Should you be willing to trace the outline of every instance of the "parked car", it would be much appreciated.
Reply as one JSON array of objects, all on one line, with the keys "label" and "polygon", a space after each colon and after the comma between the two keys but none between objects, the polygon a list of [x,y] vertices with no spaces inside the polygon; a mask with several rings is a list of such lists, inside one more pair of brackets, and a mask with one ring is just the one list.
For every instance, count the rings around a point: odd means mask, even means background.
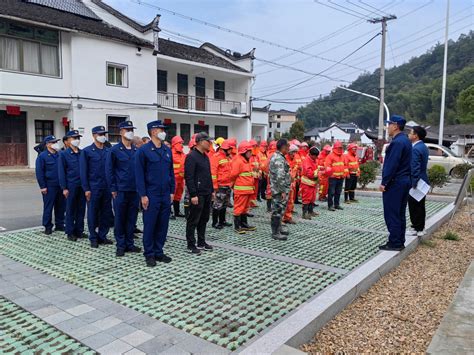
[{"label": "parked car", "polygon": [[[425,143],[429,151],[428,169],[435,165],[439,165],[444,167],[446,171],[451,175],[452,171],[455,166],[461,164],[468,163],[470,162],[466,159],[456,155],[449,149],[443,146],[437,144],[431,143]],[[382,152],[382,163],[385,156],[385,151],[389,144],[389,143],[384,145]]]}]

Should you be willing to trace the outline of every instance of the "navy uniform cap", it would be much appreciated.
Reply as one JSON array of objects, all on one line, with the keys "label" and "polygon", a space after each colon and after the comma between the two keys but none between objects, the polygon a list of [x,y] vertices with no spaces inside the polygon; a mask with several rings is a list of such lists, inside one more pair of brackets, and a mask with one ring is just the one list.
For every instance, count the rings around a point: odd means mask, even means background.
[{"label": "navy uniform cap", "polygon": [[154,120],[156,121],[149,122],[147,125],[147,129],[149,130],[153,128],[166,128],[166,126],[162,124],[162,121],[160,120]]},{"label": "navy uniform cap", "polygon": [[43,143],[54,143],[59,141],[61,139],[57,139],[54,135],[50,135],[46,136],[43,140]]},{"label": "navy uniform cap", "polygon": [[97,126],[92,128],[92,134],[101,134],[108,133],[108,132],[105,128],[104,126]]},{"label": "navy uniform cap", "polygon": [[133,122],[131,121],[124,121],[119,124],[119,129],[135,129],[137,128],[133,126]]},{"label": "navy uniform cap", "polygon": [[66,133],[66,136],[67,138],[72,137],[82,137],[82,135],[80,135],[78,130],[71,130]]},{"label": "navy uniform cap", "polygon": [[394,115],[386,122],[389,124],[395,124],[404,126],[406,123],[406,121],[403,116]]}]

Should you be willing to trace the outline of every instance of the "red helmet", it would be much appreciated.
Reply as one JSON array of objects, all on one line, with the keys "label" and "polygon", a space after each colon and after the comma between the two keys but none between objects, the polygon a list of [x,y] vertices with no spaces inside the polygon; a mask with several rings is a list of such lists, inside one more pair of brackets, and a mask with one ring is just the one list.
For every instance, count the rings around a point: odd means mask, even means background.
[{"label": "red helmet", "polygon": [[269,146],[269,150],[276,150],[277,146],[277,142],[273,140],[273,141],[270,142]]},{"label": "red helmet", "polygon": [[240,154],[244,154],[248,151],[252,150],[252,145],[247,141],[245,140],[241,142],[238,147],[238,153]]},{"label": "red helmet", "polygon": [[306,142],[304,142],[300,144],[302,145],[300,146],[305,147],[309,147],[308,143]]},{"label": "red helmet", "polygon": [[357,149],[358,147],[356,143],[350,143],[347,148],[348,150],[355,149],[353,148]]},{"label": "red helmet", "polygon": [[191,149],[196,145],[195,138],[197,134],[193,134],[188,144],[188,147]]},{"label": "red helmet", "polygon": [[343,148],[342,143],[340,141],[336,141],[333,146],[333,149],[339,148]]},{"label": "red helmet", "polygon": [[252,147],[256,147],[258,144],[256,140],[252,139],[249,141],[248,142]]},{"label": "red helmet", "polygon": [[231,147],[231,146],[228,141],[229,140],[223,140],[225,141],[221,144],[220,148],[224,150],[230,149]]},{"label": "red helmet", "polygon": [[173,146],[180,143],[182,143],[185,141],[181,138],[183,137],[178,136],[174,136],[171,141],[171,145]]},{"label": "red helmet", "polygon": [[326,144],[323,149],[323,150],[327,152],[331,152],[332,149],[330,145]]},{"label": "red helmet", "polygon": [[302,146],[301,145],[301,144],[297,139],[293,139],[290,143],[291,144],[293,144],[297,146],[298,147]]},{"label": "red helmet", "polygon": [[234,138],[230,138],[228,139],[227,140],[229,145],[233,148],[237,147],[237,140]]}]

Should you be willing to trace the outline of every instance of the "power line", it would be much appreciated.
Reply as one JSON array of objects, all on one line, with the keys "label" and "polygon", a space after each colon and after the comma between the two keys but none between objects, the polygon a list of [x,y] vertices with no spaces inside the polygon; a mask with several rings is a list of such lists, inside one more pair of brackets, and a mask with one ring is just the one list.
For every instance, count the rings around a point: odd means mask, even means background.
[{"label": "power line", "polygon": [[[380,9],[377,8],[361,0],[359,0],[359,3],[361,3],[377,11],[378,12],[382,12],[386,14],[387,15],[389,14],[385,12]],[[353,3],[349,0],[347,1],[350,3]],[[359,5],[358,7],[360,7]]]},{"label": "power line", "polygon": [[267,97],[293,88],[312,79],[317,76],[320,76],[325,72],[329,70],[352,55],[364,47],[379,35],[381,34],[377,32],[377,34],[355,50],[350,53],[336,63],[332,65],[320,72],[304,80],[292,85],[289,87],[282,90],[280,90],[276,92],[262,96],[263,97]]},{"label": "power line", "polygon": [[[146,6],[151,7],[170,14],[199,24],[217,29],[222,31],[240,36],[258,42],[268,45],[291,51],[325,61],[336,63],[338,62],[331,59],[315,55],[304,51],[279,44],[275,42],[263,39],[252,35],[246,34],[242,32],[230,29],[226,27],[218,25],[199,19],[186,15],[155,5],[139,0],[128,0],[142,6]],[[349,66],[351,65],[338,63],[345,66]]]},{"label": "power line", "polygon": [[[336,7],[331,6],[327,4],[323,3],[318,0],[314,0],[315,3],[322,5],[335,10],[352,16],[363,20],[368,20],[368,18],[366,17],[362,17],[356,14],[346,11],[339,9]],[[335,5],[337,5],[336,3]]]},{"label": "power line", "polygon": [[[265,101],[274,103],[291,104],[303,104],[316,103],[331,102],[344,100],[360,95],[356,94],[354,95],[349,95],[344,97],[331,99],[319,99],[310,101],[294,102],[287,101],[281,100],[266,99],[264,100],[256,98],[252,101]],[[320,95],[315,96],[316,97]]]}]

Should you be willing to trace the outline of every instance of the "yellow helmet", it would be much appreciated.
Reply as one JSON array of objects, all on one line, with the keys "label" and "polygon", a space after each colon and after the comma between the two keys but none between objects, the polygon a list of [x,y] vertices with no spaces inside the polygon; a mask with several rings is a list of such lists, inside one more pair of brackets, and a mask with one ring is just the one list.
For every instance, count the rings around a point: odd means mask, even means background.
[{"label": "yellow helmet", "polygon": [[219,137],[214,141],[218,146],[222,146],[221,145],[224,141],[225,139],[223,137]]}]

